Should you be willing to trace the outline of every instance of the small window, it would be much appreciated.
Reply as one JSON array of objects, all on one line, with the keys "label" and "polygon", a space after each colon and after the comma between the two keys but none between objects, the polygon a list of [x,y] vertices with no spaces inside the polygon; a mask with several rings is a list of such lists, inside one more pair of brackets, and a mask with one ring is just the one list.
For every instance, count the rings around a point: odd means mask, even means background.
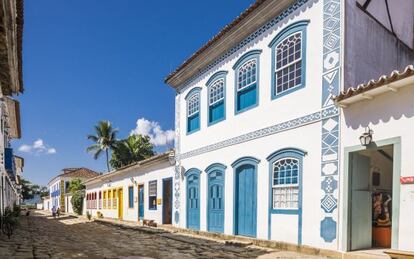
[{"label": "small window", "polygon": [[200,92],[195,90],[194,92],[190,93],[190,95],[187,100],[187,133],[191,133],[198,130],[200,127]]},{"label": "small window", "polygon": [[108,209],[112,209],[112,191],[110,190],[108,190],[108,202],[107,200],[108,204]]},{"label": "small window", "polygon": [[105,195],[107,194],[106,191],[103,191],[103,209],[106,209],[107,208],[106,199],[107,196]]},{"label": "small window", "polygon": [[226,84],[225,78],[227,74],[227,71],[219,71],[212,76],[207,82],[208,96],[208,124],[210,125],[225,119],[225,82]]},{"label": "small window", "polygon": [[244,54],[236,63],[233,67],[235,71],[236,85],[235,90],[235,112],[238,113],[249,109],[254,107],[258,105],[259,76],[259,56],[262,51],[260,50],[253,50]]},{"label": "small window", "polygon": [[157,208],[157,181],[152,181],[150,182],[149,183],[149,209],[152,210],[156,210]]},{"label": "small window", "polygon": [[296,22],[283,29],[272,41],[269,45],[272,50],[272,98],[274,99],[280,97],[297,90],[305,87],[306,65],[306,28],[309,22],[308,20]]},{"label": "small window", "polygon": [[112,192],[113,197],[112,206],[113,209],[117,209],[117,196],[116,189],[113,189]]},{"label": "small window", "polygon": [[129,208],[133,208],[134,206],[134,190],[133,186],[129,186],[131,187],[128,187],[128,200]]},{"label": "small window", "polygon": [[301,86],[302,82],[302,32],[297,32],[287,37],[287,38],[277,45],[276,50],[276,68],[275,72],[276,84],[276,95],[280,94],[289,90],[295,87]]},{"label": "small window", "polygon": [[299,172],[300,168],[299,161],[294,158],[284,158],[277,161],[273,164],[272,190],[273,202],[273,209],[297,209],[299,200]]}]

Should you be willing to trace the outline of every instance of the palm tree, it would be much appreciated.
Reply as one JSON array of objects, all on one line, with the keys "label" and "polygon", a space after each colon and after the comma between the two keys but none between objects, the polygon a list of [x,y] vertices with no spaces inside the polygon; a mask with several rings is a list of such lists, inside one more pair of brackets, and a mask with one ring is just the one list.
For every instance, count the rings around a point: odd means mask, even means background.
[{"label": "palm tree", "polygon": [[108,173],[110,169],[109,164],[109,150],[114,148],[116,141],[116,135],[118,132],[118,130],[113,128],[109,121],[99,121],[97,126],[95,124],[95,135],[89,135],[86,137],[96,143],[86,148],[87,152],[94,152],[93,156],[95,160],[101,156],[104,151],[106,155],[106,161]]},{"label": "palm tree", "polygon": [[153,147],[148,136],[136,135],[130,135],[129,137],[120,141],[117,141],[113,149],[112,157],[110,161],[111,166],[116,169],[130,164],[134,162],[140,161],[150,157],[154,155]]}]

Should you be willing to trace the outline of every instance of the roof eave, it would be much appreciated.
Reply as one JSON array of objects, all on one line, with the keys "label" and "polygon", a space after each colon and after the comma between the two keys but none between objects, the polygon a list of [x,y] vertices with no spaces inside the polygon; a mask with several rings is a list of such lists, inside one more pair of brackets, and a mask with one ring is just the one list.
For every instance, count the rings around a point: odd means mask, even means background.
[{"label": "roof eave", "polygon": [[165,83],[176,89],[178,88],[190,79],[193,75],[207,66],[212,62],[224,54],[229,50],[249,36],[270,20],[276,17],[295,2],[297,0],[282,0],[278,1],[258,0],[248,8],[232,22],[226,26],[215,36],[197,51],[188,59],[165,79]]},{"label": "roof eave", "polygon": [[395,93],[399,91],[399,89],[410,85],[414,85],[414,70],[411,73],[401,78],[397,78],[394,80],[389,79],[389,80],[384,79],[384,83],[375,85],[373,85],[369,88],[365,87],[361,87],[358,91],[358,88],[353,90],[353,93],[346,95],[341,95],[338,97],[334,98],[335,104],[340,107],[345,108],[355,103],[360,102],[366,100],[373,100],[376,96],[391,92]]}]

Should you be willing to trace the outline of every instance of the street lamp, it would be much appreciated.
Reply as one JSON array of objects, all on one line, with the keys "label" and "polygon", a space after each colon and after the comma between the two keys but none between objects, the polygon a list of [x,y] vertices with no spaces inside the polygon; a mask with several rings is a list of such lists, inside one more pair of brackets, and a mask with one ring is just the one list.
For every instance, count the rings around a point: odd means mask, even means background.
[{"label": "street lamp", "polygon": [[170,165],[175,165],[176,161],[175,158],[175,154],[174,150],[170,150],[168,157]]},{"label": "street lamp", "polygon": [[373,137],[372,138],[373,131],[368,127],[366,127],[365,130],[365,132],[359,137],[361,145],[364,146],[369,146],[367,145],[371,144]]}]

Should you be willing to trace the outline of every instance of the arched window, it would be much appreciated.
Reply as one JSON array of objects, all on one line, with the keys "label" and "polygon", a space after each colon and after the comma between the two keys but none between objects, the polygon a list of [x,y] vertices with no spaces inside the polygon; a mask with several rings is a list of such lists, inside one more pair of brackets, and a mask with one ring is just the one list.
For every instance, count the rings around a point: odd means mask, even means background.
[{"label": "arched window", "polygon": [[225,119],[225,87],[227,71],[219,71],[212,76],[207,82],[208,94],[208,125],[213,124]]},{"label": "arched window", "polygon": [[294,23],[281,31],[272,41],[269,46],[272,48],[272,98],[277,98],[301,88],[305,87],[306,43],[306,27],[309,21],[300,21],[295,23]]},{"label": "arched window", "polygon": [[235,112],[238,113],[249,109],[254,107],[258,105],[258,98],[259,76],[259,56],[262,51],[260,50],[254,50],[246,53],[239,59],[233,67],[235,71],[235,85],[236,83],[235,92],[236,99],[235,104]]},{"label": "arched window", "polygon": [[270,205],[269,216],[269,227],[268,238],[271,239],[271,226],[272,222],[271,218],[271,214],[281,214],[298,215],[298,225],[297,229],[298,233],[298,244],[301,244],[302,240],[302,184],[303,162],[303,158],[306,154],[305,151],[295,148],[284,148],[273,153],[267,157],[269,164],[270,183],[269,184],[269,201]]},{"label": "arched window", "polygon": [[298,209],[299,187],[299,181],[298,183],[300,166],[298,159],[291,157],[280,159],[273,163],[272,181],[272,185],[273,209]]},{"label": "arched window", "polygon": [[197,87],[196,87],[189,92],[186,97],[187,107],[187,133],[191,133],[196,131],[199,130],[200,126],[200,92],[201,88]]}]

